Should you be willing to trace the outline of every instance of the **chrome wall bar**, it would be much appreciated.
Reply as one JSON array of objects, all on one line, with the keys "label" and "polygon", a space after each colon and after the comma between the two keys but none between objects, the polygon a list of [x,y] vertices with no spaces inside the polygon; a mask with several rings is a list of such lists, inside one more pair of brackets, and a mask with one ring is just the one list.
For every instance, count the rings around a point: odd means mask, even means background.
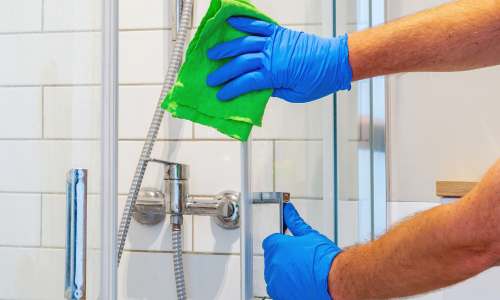
[{"label": "chrome wall bar", "polygon": [[102,93],[101,150],[101,243],[100,300],[117,300],[117,204],[118,192],[117,188],[118,126],[118,0],[102,0],[102,63],[101,86]]},{"label": "chrome wall bar", "polygon": [[66,227],[66,261],[65,284],[65,299],[86,299],[86,250],[87,216],[87,169],[74,169],[70,170],[67,174],[66,179],[66,184],[67,188],[66,193],[67,202]]}]

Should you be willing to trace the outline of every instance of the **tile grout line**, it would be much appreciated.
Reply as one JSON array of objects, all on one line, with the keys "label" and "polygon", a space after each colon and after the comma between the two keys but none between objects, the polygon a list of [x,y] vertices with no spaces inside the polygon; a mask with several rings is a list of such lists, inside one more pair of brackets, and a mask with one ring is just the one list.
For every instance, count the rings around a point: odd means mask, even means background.
[{"label": "tile grout line", "polygon": [[43,213],[42,215],[43,207],[43,197],[41,193],[40,196],[40,247],[44,246],[42,244],[42,223]]},{"label": "tile grout line", "polygon": [[42,129],[41,135],[41,139],[44,139],[44,87],[42,84],[41,89],[41,112],[42,116],[41,123],[41,131]]}]

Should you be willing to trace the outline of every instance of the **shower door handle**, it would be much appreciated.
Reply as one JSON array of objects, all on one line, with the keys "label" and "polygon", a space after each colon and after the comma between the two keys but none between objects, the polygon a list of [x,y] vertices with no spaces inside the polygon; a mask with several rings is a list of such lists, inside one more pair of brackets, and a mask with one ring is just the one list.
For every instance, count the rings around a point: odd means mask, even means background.
[{"label": "shower door handle", "polygon": [[66,299],[86,299],[86,248],[87,202],[87,169],[72,168],[67,174],[66,179],[66,209],[67,213],[66,220],[66,260],[65,289],[64,293]]}]

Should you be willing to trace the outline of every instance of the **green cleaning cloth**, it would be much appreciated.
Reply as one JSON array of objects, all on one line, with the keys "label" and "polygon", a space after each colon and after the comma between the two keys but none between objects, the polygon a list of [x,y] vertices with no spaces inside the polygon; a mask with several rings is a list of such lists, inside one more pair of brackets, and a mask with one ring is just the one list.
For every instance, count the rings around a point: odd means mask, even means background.
[{"label": "green cleaning cloth", "polygon": [[243,0],[212,0],[209,8],[187,49],[186,58],[178,74],[177,82],[167,95],[161,107],[171,113],[173,117],[185,119],[215,128],[224,134],[242,141],[247,141],[253,125],[261,126],[264,111],[273,89],[252,92],[224,102],[217,100],[216,94],[223,86],[211,87],[206,84],[207,76],[232,59],[211,60],[206,56],[207,51],[216,45],[241,37],[249,35],[231,27],[226,21],[230,16],[243,16],[258,19],[277,24],[276,22],[256,9],[252,4]]}]

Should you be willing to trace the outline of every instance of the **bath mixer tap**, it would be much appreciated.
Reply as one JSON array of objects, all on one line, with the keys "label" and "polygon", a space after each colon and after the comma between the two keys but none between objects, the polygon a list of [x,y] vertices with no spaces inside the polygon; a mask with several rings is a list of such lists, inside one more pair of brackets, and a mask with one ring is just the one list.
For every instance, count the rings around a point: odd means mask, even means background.
[{"label": "bath mixer tap", "polygon": [[235,229],[239,227],[239,202],[240,194],[233,191],[225,191],[220,193],[211,200],[189,198],[189,182],[190,170],[189,165],[176,163],[155,159],[149,159],[147,162],[159,163],[164,165],[164,193],[151,188],[144,188],[139,192],[133,214],[134,219],[140,223],[146,225],[153,225],[163,220],[166,214],[171,214],[170,221],[174,227],[182,225],[182,215],[205,215],[212,216],[217,224],[222,227],[228,229]]}]

